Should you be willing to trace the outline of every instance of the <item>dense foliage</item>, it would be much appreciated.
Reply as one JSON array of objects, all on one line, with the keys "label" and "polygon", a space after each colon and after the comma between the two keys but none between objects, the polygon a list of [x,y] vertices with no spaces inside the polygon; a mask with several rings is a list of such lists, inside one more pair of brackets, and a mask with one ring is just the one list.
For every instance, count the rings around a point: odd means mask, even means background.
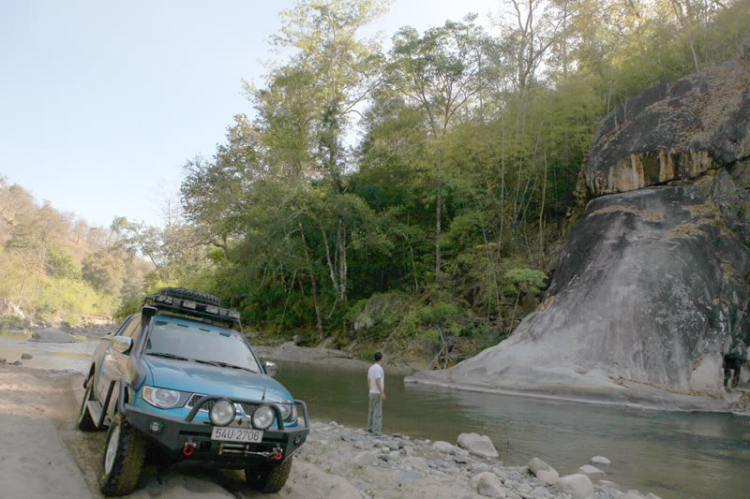
[{"label": "dense foliage", "polygon": [[243,312],[243,319],[268,335],[286,337],[303,332],[314,338],[334,337],[341,346],[357,340],[361,347],[386,344],[393,351],[404,352],[416,343],[433,342],[438,353],[452,349],[459,337],[476,350],[501,340],[534,307],[554,265],[554,257],[584,197],[579,175],[590,145],[592,129],[604,114],[655,83],[669,81],[732,57],[748,32],[749,0],[508,0],[501,2],[489,28],[483,28],[475,15],[421,32],[406,26],[393,35],[387,51],[378,39],[362,37],[363,28],[388,10],[384,0],[300,0],[295,8],[282,13],[282,28],[271,41],[291,57],[274,65],[261,88],[245,85],[256,110],[253,118],[239,114],[213,158],[189,160],[181,190],[184,224],[190,240],[160,246],[162,251],[203,245],[207,252],[159,269],[168,279],[216,293]]}]

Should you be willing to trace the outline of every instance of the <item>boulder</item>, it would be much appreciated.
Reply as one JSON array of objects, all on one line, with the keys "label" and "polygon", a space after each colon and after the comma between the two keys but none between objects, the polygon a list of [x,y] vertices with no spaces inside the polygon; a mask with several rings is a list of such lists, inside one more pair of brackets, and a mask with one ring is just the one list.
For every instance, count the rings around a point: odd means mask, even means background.
[{"label": "boulder", "polygon": [[49,343],[72,343],[76,342],[75,338],[59,329],[53,328],[46,328],[48,329],[34,330],[29,341]]},{"label": "boulder", "polygon": [[598,194],[623,192],[664,183],[678,179],[694,178],[710,170],[750,158],[750,73],[745,67],[750,63],[750,50],[746,50],[735,60],[707,68],[700,72],[670,83],[659,84],[633,98],[603,118],[596,130],[586,169],[586,182],[593,193]]},{"label": "boulder", "polygon": [[549,470],[539,470],[536,475],[537,479],[538,479],[543,483],[547,485],[552,485],[556,484],[557,480],[559,479],[559,475],[557,471],[553,469]]},{"label": "boulder", "polygon": [[593,485],[590,479],[586,475],[577,474],[560,477],[555,485],[556,491],[569,494],[575,499],[586,499],[594,496],[594,492]]},{"label": "boulder", "polygon": [[24,360],[28,360],[33,358],[33,356],[32,355],[27,353],[23,353],[21,357]]},{"label": "boulder", "polygon": [[[697,186],[654,187],[593,199],[569,237],[542,305],[522,321],[511,337],[446,371],[423,371],[410,380],[514,391],[531,391],[573,397],[668,404],[685,409],[727,410],[731,404],[724,402],[720,361],[729,344],[736,310],[742,310],[749,295],[743,280],[750,270],[750,256],[742,241],[724,226],[721,214]],[[750,314],[745,314],[737,331],[750,331]]]},{"label": "boulder", "polygon": [[535,475],[538,475],[538,472],[543,470],[546,471],[550,471],[554,469],[540,458],[534,457],[526,465],[530,472]]},{"label": "boulder", "polygon": [[597,477],[606,475],[606,473],[600,469],[594,466],[590,465],[584,465],[578,469],[578,472],[586,475],[590,477]]},{"label": "boulder", "polygon": [[472,454],[483,457],[492,458],[500,457],[498,453],[489,437],[485,435],[481,435],[474,433],[463,433],[459,435],[457,442],[459,446],[465,449]]},{"label": "boulder", "polygon": [[502,483],[499,478],[490,472],[484,472],[475,476],[472,480],[472,488],[481,496],[493,498],[507,498],[507,491],[503,488]]},{"label": "boulder", "polygon": [[441,441],[437,441],[432,444],[432,448],[437,451],[446,453],[450,453],[453,451],[454,447],[453,445],[447,442]]},{"label": "boulder", "polygon": [[607,466],[611,465],[611,461],[605,457],[601,456],[595,456],[591,459],[591,463],[597,465],[602,465]]}]

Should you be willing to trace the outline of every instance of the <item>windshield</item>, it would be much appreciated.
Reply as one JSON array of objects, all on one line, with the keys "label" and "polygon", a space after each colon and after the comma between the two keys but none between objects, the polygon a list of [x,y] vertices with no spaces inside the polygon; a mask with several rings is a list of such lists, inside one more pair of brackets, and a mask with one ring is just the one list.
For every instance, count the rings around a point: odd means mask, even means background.
[{"label": "windshield", "polygon": [[217,329],[211,326],[191,325],[160,320],[156,320],[146,345],[145,354],[214,364],[222,367],[246,369],[255,373],[261,373],[261,369],[245,341],[236,332],[229,330]]}]

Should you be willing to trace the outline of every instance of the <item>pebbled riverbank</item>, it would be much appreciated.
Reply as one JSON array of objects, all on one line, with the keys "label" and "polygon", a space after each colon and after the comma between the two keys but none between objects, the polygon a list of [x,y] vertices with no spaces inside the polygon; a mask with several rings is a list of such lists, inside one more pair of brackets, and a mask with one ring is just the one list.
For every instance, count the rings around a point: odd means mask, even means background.
[{"label": "pebbled riverbank", "polygon": [[[537,459],[528,466],[506,466],[496,458],[479,455],[452,443],[413,439],[406,435],[372,436],[360,429],[347,428],[334,422],[312,422],[309,440],[296,455],[293,470],[287,485],[279,494],[267,496],[291,499],[340,498],[344,499],[401,498],[475,499],[483,497],[572,499],[579,496],[605,499],[645,497],[634,492],[625,493],[612,484],[596,478],[605,476],[589,469],[590,478],[575,478],[577,489],[562,489],[554,480],[556,474]],[[0,432],[0,447],[14,450],[11,466],[8,455],[0,461],[0,489],[13,492],[8,498],[76,497],[100,497],[96,480],[100,465],[104,433],[83,434],[74,427],[79,404],[82,394],[82,376],[73,374],[53,374],[24,367],[0,366],[0,427],[10,430]],[[130,497],[189,498],[193,497],[236,498],[256,497],[257,493],[246,487],[242,473],[230,471],[207,471],[184,464],[167,468],[154,463],[148,466],[139,487]]]}]

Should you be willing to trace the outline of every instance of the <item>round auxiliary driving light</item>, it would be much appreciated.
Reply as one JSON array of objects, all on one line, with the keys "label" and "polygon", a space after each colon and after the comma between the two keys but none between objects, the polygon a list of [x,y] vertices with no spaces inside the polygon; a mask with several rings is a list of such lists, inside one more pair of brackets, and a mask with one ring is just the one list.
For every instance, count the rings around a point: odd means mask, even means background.
[{"label": "round auxiliary driving light", "polygon": [[225,426],[233,421],[235,414],[235,407],[228,400],[220,400],[213,405],[209,412],[209,417],[212,423],[217,426]]},{"label": "round auxiliary driving light", "polygon": [[254,428],[264,430],[270,427],[273,423],[275,419],[275,414],[272,408],[264,405],[255,410],[254,415],[253,413],[252,421]]}]

